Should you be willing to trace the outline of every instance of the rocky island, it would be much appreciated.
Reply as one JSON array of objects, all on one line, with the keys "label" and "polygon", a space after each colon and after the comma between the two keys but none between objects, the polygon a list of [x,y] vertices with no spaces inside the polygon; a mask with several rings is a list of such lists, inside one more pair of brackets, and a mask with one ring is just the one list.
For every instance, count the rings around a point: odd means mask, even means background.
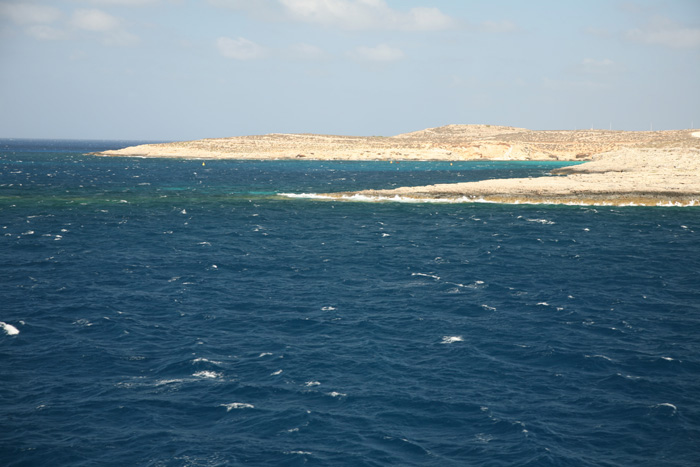
[{"label": "rocky island", "polygon": [[553,176],[523,179],[508,179],[345,193],[328,193],[325,197],[337,199],[364,199],[387,200],[401,198],[526,203],[634,204],[647,205],[700,205],[700,131],[682,130],[641,132],[594,130],[538,131],[511,127],[484,125],[449,125],[388,137],[375,136],[370,137],[303,134],[274,134],[143,145],[97,153],[102,156],[171,157],[194,159],[276,159],[397,161],[440,160],[444,161],[489,160],[577,161],[586,163],[551,171]]}]

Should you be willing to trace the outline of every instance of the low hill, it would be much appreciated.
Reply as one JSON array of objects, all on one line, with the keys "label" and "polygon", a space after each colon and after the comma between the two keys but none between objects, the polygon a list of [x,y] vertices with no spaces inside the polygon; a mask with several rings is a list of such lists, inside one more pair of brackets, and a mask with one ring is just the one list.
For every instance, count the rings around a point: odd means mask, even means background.
[{"label": "low hill", "polygon": [[623,148],[700,148],[700,138],[692,137],[692,130],[684,130],[637,132],[600,130],[560,130],[538,131],[512,127],[484,125],[448,125],[389,137],[375,136],[371,137],[309,134],[275,134],[206,139],[191,141],[142,145],[98,153],[103,156],[170,157],[201,159],[276,159],[345,160],[561,160],[591,160],[595,155]]}]

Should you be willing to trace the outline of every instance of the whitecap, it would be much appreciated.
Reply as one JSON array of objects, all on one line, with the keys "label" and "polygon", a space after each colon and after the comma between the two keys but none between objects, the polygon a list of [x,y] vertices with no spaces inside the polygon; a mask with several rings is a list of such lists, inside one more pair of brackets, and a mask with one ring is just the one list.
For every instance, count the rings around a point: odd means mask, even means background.
[{"label": "whitecap", "polygon": [[201,357],[198,357],[191,362],[196,363],[202,362],[209,363],[211,363],[217,365],[219,365],[223,362],[209,360],[209,359]]},{"label": "whitecap", "polygon": [[272,353],[268,352],[262,352],[264,353],[260,353],[258,357],[260,358],[262,357],[274,355]]},{"label": "whitecap", "polygon": [[314,453],[307,451],[286,451],[285,454],[304,455],[311,455]]},{"label": "whitecap", "polygon": [[246,409],[250,408],[250,409],[254,408],[254,405],[246,403],[245,403],[233,402],[235,403],[226,404],[222,404],[219,406],[226,407],[227,411],[228,412],[229,412],[234,409]]},{"label": "whitecap", "polygon": [[541,302],[537,303],[537,306],[550,306],[549,303],[545,302]]},{"label": "whitecap", "polygon": [[326,394],[332,397],[345,397],[348,395],[344,393],[341,393],[333,391],[333,392],[328,393]]},{"label": "whitecap", "polygon": [[281,369],[276,371],[272,373],[271,372],[271,376],[281,375],[280,374],[284,371]]},{"label": "whitecap", "polygon": [[211,371],[201,371],[194,373],[192,376],[204,378],[209,378],[213,379],[220,378],[222,377],[221,373],[219,373]]},{"label": "whitecap", "polygon": [[585,358],[600,358],[604,359],[608,361],[612,361],[614,360],[604,355],[584,355]]},{"label": "whitecap", "polygon": [[323,311],[332,311],[336,310],[336,308],[332,306],[325,306],[320,309]]},{"label": "whitecap", "polygon": [[464,340],[462,336],[443,336],[441,343],[444,344],[448,344],[456,342],[461,342]]},{"label": "whitecap", "polygon": [[525,219],[529,222],[533,222],[542,224],[547,225],[551,225],[556,224],[555,222],[547,220],[548,219]]},{"label": "whitecap", "polygon": [[317,386],[321,384],[320,382],[316,381],[309,381],[305,383],[305,386],[310,387]]},{"label": "whitecap", "polygon": [[186,209],[182,209],[181,214],[186,215],[187,213]]},{"label": "whitecap", "polygon": [[20,331],[14,326],[10,324],[4,322],[0,322],[0,328],[2,328],[7,335],[15,335],[19,334]]},{"label": "whitecap", "polygon": [[297,198],[318,199],[329,199],[329,196],[326,196],[313,193],[279,193],[279,197],[280,196],[291,198]]},{"label": "whitecap", "polygon": [[677,407],[674,405],[670,403],[662,403],[654,405],[654,408],[665,407],[669,407],[672,409],[674,414],[677,410]]},{"label": "whitecap", "polygon": [[414,276],[418,276],[431,278],[436,280],[440,280],[440,277],[436,275],[429,274],[423,273],[413,273],[410,275]]},{"label": "whitecap", "polygon": [[496,308],[491,306],[485,305],[487,304],[482,304],[481,307],[489,311],[496,311]]}]

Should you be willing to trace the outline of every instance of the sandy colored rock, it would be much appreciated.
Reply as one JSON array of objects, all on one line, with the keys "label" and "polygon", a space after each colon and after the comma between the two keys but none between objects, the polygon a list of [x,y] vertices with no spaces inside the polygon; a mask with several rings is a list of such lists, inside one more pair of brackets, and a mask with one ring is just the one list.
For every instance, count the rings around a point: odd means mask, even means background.
[{"label": "sandy colored rock", "polygon": [[270,159],[400,161],[413,160],[530,160],[591,161],[587,163],[553,171],[553,176],[536,178],[492,180],[477,182],[400,188],[393,190],[366,191],[323,195],[330,198],[411,199],[509,202],[665,205],[669,204],[700,205],[700,132],[692,130],[633,132],[599,130],[537,131],[511,127],[483,125],[449,125],[388,137],[375,136],[371,137],[301,134],[274,134],[143,145],[99,153],[103,156],[170,157],[194,159]]},{"label": "sandy colored rock", "polygon": [[536,131],[511,127],[484,125],[449,125],[388,137],[375,136],[371,137],[303,134],[275,134],[208,139],[192,141],[142,145],[98,153],[105,156],[170,157],[197,159],[255,159],[360,160],[544,160],[591,160],[594,155],[618,149],[643,147],[652,148],[700,148],[700,139],[691,136],[692,130],[681,130],[650,132],[633,132],[600,130]]},{"label": "sandy colored rock", "polygon": [[574,166],[553,170],[551,176],[544,177],[488,180],[476,182],[434,185],[418,187],[404,187],[391,190],[370,190],[348,193],[339,193],[324,195],[336,199],[367,199],[380,200],[405,199],[459,201],[486,201],[512,203],[589,204],[598,205],[700,205],[700,149],[644,149],[628,148],[598,155],[594,161]]}]

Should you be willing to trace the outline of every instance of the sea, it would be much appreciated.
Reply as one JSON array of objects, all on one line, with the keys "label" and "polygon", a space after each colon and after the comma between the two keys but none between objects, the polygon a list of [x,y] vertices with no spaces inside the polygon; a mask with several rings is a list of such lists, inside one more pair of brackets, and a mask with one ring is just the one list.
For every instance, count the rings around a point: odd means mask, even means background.
[{"label": "sea", "polygon": [[323,200],[297,195],[511,177],[546,176],[557,162],[405,162],[184,160],[94,156],[91,152],[128,146],[137,142],[2,139],[0,143],[0,466],[696,466],[700,464],[700,208],[533,205]]}]

